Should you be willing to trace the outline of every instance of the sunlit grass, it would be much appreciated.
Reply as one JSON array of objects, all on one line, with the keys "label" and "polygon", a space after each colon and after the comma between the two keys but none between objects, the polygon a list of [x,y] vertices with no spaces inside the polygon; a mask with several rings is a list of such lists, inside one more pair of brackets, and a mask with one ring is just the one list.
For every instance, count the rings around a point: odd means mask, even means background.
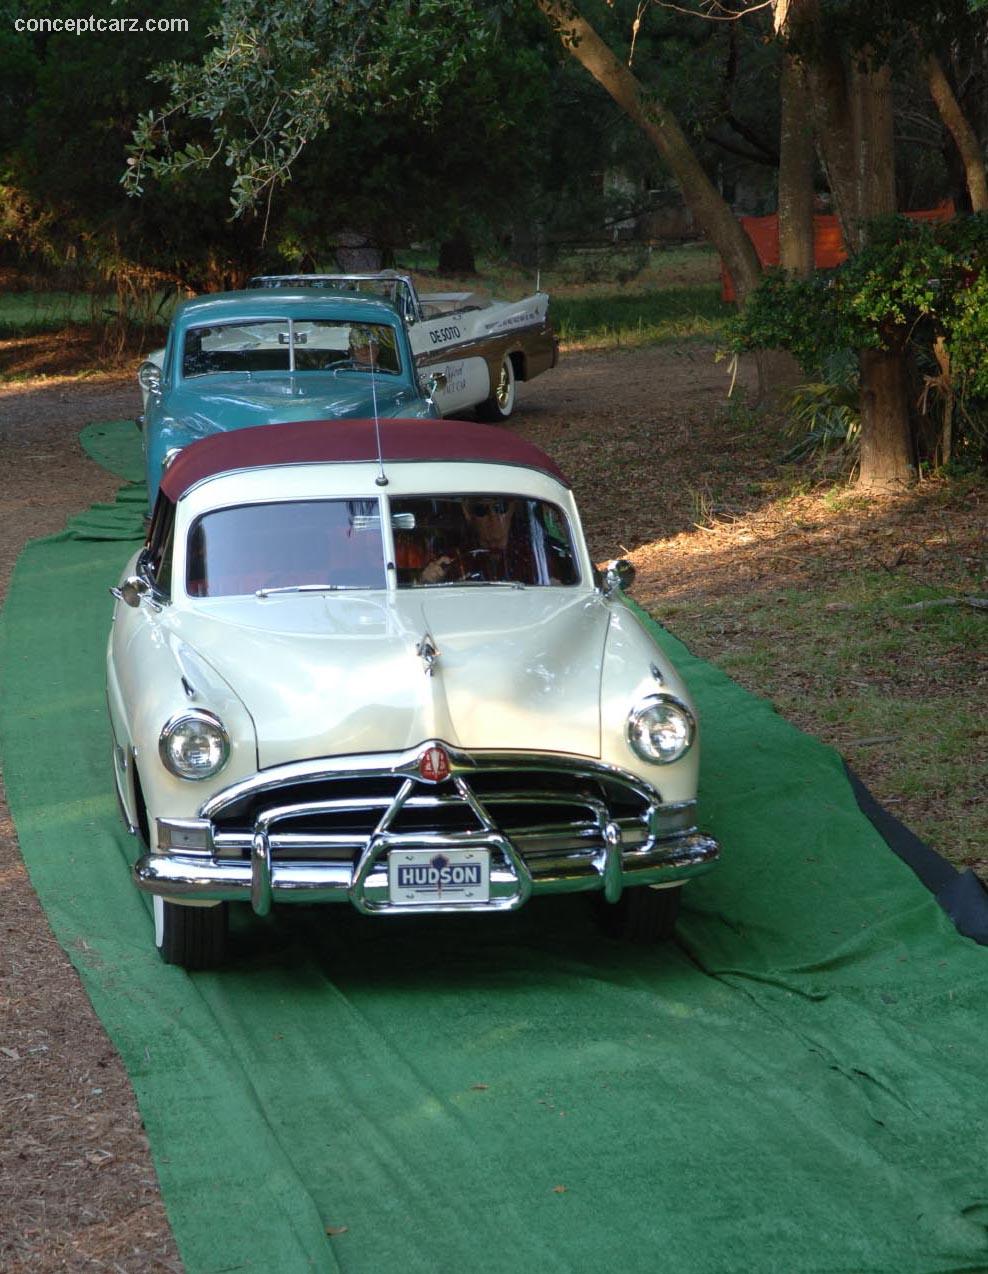
[{"label": "sunlit grass", "polygon": [[83,293],[29,291],[25,292],[0,292],[0,336],[13,337],[57,330],[70,323],[91,323],[98,320],[104,306],[100,299]]},{"label": "sunlit grass", "polygon": [[[984,616],[963,605],[909,609],[914,603],[935,601],[943,593],[881,573],[863,572],[834,587],[780,591],[769,598],[733,599],[731,622],[741,627],[711,659],[730,675],[769,694],[780,711],[830,741],[853,766],[867,760],[881,767],[885,792],[898,793],[911,802],[910,826],[924,839],[957,862],[988,857],[988,826],[972,814],[981,798],[986,773],[974,760],[984,752],[986,727],[980,712],[971,707],[970,693],[988,656]],[[950,680],[938,680],[926,670],[949,668]],[[716,625],[717,619],[708,607],[704,623]],[[891,810],[896,813],[895,796],[884,797]]]},{"label": "sunlit grass", "polygon": [[690,340],[716,340],[731,309],[721,301],[718,285],[672,287],[659,290],[614,291],[609,294],[584,297],[564,296],[552,299],[551,314],[560,340],[566,344],[594,348],[633,347]]},{"label": "sunlit grass", "polygon": [[[54,291],[0,291],[0,339],[9,339],[56,331],[72,324],[95,326],[116,318],[120,310],[116,296],[82,292]],[[160,294],[142,299],[139,314],[134,307],[128,307],[128,317],[137,322],[146,322],[151,318],[156,324],[166,325],[175,302],[175,297],[164,298]]]}]

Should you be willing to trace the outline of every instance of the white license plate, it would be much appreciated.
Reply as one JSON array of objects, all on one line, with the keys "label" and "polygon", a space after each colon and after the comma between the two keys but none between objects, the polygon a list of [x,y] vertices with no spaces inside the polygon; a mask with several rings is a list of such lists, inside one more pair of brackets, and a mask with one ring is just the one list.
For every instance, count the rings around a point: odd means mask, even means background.
[{"label": "white license plate", "polygon": [[490,868],[490,851],[486,849],[431,850],[427,849],[402,850],[394,849],[389,854],[388,866],[390,903],[394,905],[426,905],[488,902],[490,894],[489,872]]}]

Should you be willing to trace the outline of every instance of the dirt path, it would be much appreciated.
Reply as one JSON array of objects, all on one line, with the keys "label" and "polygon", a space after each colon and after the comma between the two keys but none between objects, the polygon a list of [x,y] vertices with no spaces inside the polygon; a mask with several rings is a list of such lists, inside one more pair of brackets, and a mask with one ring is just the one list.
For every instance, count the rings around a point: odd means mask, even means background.
[{"label": "dirt path", "polygon": [[[978,502],[929,511],[927,496],[912,494],[859,513],[834,511],[812,494],[795,499],[782,514],[769,493],[780,438],[741,409],[725,416],[726,373],[698,346],[628,352],[568,354],[557,370],[520,389],[521,411],[510,426],[550,451],[572,477],[595,560],[631,553],[639,569],[639,598],[662,613],[676,606],[696,652],[706,655],[724,635],[705,632],[704,607],[711,599],[827,577],[861,564],[862,556],[900,554],[935,580],[945,558],[936,537],[947,533],[957,554],[976,553],[985,524]],[[54,940],[23,868],[6,805],[0,804],[0,1130],[0,1267],[9,1274],[31,1271],[180,1271],[129,1080],[64,954]],[[81,380],[67,378],[0,386],[0,599],[5,594],[15,559],[27,539],[60,530],[68,516],[113,494],[119,483],[87,459],[76,438],[89,421],[134,416],[140,399],[128,374]]]}]

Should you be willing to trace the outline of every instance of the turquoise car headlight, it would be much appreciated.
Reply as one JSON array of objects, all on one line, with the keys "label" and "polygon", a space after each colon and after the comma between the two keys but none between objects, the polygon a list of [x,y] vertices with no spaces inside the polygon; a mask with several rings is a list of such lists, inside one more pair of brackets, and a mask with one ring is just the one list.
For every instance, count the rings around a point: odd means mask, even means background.
[{"label": "turquoise car headlight", "polygon": [[696,734],[696,723],[693,714],[685,704],[670,695],[664,694],[650,697],[636,706],[629,716],[627,727],[627,739],[633,751],[644,761],[655,764],[668,764],[681,758],[692,745]]},{"label": "turquoise car headlight", "polygon": [[228,761],[230,749],[229,737],[222,723],[214,714],[203,711],[194,711],[174,717],[163,727],[159,740],[159,755],[166,768],[177,777],[192,780],[206,779],[218,773]]}]

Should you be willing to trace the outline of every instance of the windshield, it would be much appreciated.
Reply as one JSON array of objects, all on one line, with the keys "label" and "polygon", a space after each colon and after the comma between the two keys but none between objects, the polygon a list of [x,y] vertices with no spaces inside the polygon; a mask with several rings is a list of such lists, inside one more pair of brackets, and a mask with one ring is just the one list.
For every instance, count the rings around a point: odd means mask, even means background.
[{"label": "windshield", "polygon": [[334,499],[253,504],[215,510],[196,519],[189,532],[186,572],[186,592],[193,597],[218,597],[282,590],[384,589],[386,576],[378,501]]},{"label": "windshield", "polygon": [[[194,521],[189,531],[186,561],[186,593],[195,598],[256,594],[386,588],[386,571],[380,507],[376,499],[311,499],[239,505],[207,512]],[[498,493],[391,497],[390,506],[398,588],[503,585],[519,587],[576,585],[581,575],[566,514],[556,505],[536,499]]]},{"label": "windshield", "polygon": [[401,372],[401,364],[395,329],[387,324],[365,323],[356,324],[345,320],[309,319],[300,318],[197,326],[187,330],[182,353],[182,376],[188,378],[220,373],[335,371],[395,375]]},{"label": "windshield", "polygon": [[573,585],[579,583],[579,569],[567,518],[559,506],[540,500],[496,493],[391,498],[398,587],[435,587],[462,584],[512,584],[520,586]]}]

